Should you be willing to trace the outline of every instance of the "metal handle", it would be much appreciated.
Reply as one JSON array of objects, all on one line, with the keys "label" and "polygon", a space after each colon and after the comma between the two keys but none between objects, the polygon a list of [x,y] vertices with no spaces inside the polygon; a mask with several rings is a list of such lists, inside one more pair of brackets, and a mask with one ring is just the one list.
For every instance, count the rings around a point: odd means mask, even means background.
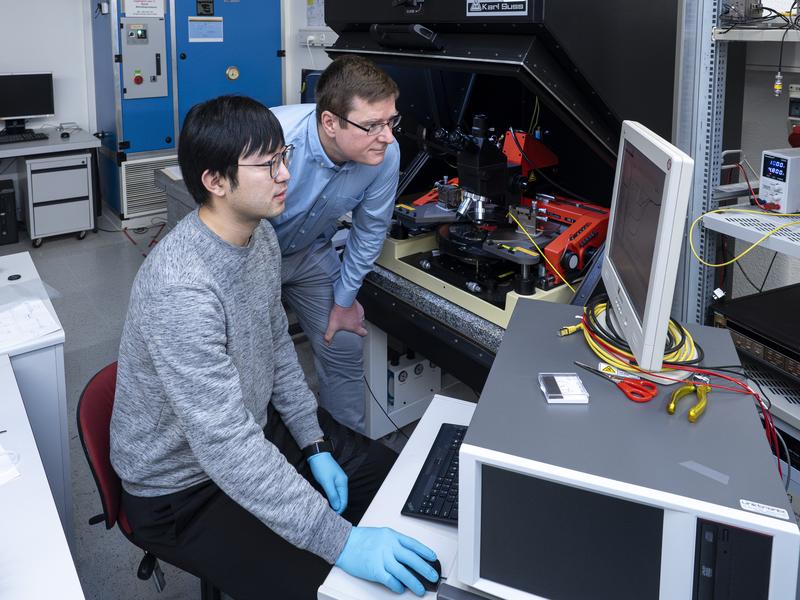
[{"label": "metal handle", "polygon": [[156,68],[156,76],[161,76],[161,54],[156,52],[155,56]]}]

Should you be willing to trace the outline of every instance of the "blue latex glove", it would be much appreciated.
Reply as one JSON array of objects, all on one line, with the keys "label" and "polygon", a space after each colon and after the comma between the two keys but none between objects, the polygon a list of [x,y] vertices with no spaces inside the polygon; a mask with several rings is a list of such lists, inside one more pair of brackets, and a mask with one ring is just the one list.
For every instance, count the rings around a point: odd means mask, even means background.
[{"label": "blue latex glove", "polygon": [[411,567],[432,582],[436,582],[438,578],[436,571],[422,559],[433,561],[437,555],[429,548],[414,539],[387,528],[353,527],[344,548],[335,564],[351,575],[364,579],[381,583],[396,593],[402,593],[406,587],[418,596],[423,596],[425,592],[423,585],[404,565]]},{"label": "blue latex glove", "polygon": [[341,515],[347,507],[348,499],[348,480],[347,476],[329,452],[322,452],[309,457],[308,462],[313,475],[316,480],[322,487],[328,499],[332,509]]}]

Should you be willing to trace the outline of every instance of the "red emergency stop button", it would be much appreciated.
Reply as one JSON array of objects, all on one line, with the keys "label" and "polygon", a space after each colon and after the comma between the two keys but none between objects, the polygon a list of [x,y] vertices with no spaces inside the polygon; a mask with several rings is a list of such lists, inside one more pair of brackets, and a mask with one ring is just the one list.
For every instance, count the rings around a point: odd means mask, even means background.
[{"label": "red emergency stop button", "polygon": [[137,85],[138,85],[142,84],[144,80],[142,76],[140,75],[135,75],[133,79],[134,83]]}]

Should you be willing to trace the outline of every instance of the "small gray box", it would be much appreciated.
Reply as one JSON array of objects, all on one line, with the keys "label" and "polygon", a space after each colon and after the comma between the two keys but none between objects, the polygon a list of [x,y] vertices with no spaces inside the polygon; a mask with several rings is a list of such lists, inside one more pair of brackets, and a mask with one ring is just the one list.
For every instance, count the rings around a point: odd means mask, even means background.
[{"label": "small gray box", "polygon": [[120,19],[121,27],[122,78],[123,90],[123,97],[127,99],[164,97],[168,95],[165,22],[163,18],[143,17],[123,17]]}]

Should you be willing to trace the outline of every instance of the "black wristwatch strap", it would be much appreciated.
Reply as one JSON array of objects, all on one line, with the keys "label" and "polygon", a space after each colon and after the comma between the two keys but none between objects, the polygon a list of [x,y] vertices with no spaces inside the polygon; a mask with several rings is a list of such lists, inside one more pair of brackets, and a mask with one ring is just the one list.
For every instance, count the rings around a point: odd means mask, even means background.
[{"label": "black wristwatch strap", "polygon": [[333,444],[328,439],[324,439],[321,441],[317,441],[302,449],[303,457],[307,459],[319,453],[326,452],[333,454]]}]

